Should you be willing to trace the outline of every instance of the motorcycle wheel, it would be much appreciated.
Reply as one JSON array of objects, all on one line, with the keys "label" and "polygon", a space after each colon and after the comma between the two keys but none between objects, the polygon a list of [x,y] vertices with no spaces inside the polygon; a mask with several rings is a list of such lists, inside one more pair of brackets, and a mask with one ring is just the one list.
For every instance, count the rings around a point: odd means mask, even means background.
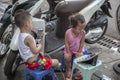
[{"label": "motorcycle wheel", "polygon": [[[95,27],[97,26],[93,27],[88,27],[86,31],[87,31],[88,34],[90,31],[95,31],[97,33],[92,34],[94,33],[89,33],[91,34],[87,37],[85,37],[85,42],[90,44],[94,44],[95,43],[101,39],[105,33],[107,29],[108,23],[108,19],[106,19],[106,23],[103,24],[105,25],[98,27],[99,26]],[[93,20],[95,21],[97,17],[98,18],[104,15],[105,15],[102,11],[98,11],[94,14],[93,15],[90,20],[90,21]],[[98,33],[98,31],[103,31],[100,33]],[[96,14],[97,12],[97,16]],[[88,24],[89,24],[89,23],[88,22]]]},{"label": "motorcycle wheel", "polygon": [[3,58],[5,56],[9,49],[9,45],[12,37],[12,28],[10,24],[3,24],[0,28],[0,58]]},{"label": "motorcycle wheel", "polygon": [[120,34],[120,5],[119,5],[116,12],[116,18],[117,26],[119,34]]},{"label": "motorcycle wheel", "polygon": [[113,64],[113,69],[116,74],[120,75],[120,62],[117,62]]},{"label": "motorcycle wheel", "polygon": [[18,51],[14,51],[10,50],[10,53],[8,55],[4,68],[4,72],[8,79],[9,79],[13,78],[18,67],[20,63],[21,59],[18,57],[20,57],[18,53]]}]

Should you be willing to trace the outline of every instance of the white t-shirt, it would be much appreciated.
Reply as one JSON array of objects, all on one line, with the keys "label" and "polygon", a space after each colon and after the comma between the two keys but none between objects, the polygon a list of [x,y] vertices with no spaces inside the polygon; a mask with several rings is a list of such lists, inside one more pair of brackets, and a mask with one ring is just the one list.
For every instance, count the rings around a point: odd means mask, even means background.
[{"label": "white t-shirt", "polygon": [[18,44],[18,48],[20,53],[20,55],[25,62],[30,58],[35,56],[27,45],[24,44],[24,41],[27,36],[33,36],[27,33],[20,33],[19,38]]}]

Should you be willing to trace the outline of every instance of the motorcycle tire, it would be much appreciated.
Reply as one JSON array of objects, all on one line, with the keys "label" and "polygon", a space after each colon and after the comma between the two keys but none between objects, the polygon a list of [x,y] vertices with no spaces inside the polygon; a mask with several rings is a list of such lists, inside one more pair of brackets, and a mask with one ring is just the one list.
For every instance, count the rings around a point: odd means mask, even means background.
[{"label": "motorcycle tire", "polygon": [[113,64],[113,69],[116,74],[120,75],[120,62],[117,62]]},{"label": "motorcycle tire", "polygon": [[[4,68],[4,72],[8,79],[9,79],[13,78],[17,69],[19,65],[20,64],[16,64],[18,53],[18,51],[12,51],[12,49],[8,55]],[[20,63],[19,61],[18,63]]]},{"label": "motorcycle tire", "polygon": [[[93,44],[100,40],[104,35],[107,29],[108,25],[108,19],[106,19],[106,23],[101,27],[104,27],[104,30],[100,36],[95,40],[85,39],[85,42],[89,44]],[[101,11],[98,11],[103,15],[105,14]],[[94,17],[96,15],[94,14],[92,17]],[[91,17],[91,19],[92,19],[92,18]]]},{"label": "motorcycle tire", "polygon": [[117,28],[120,35],[120,5],[119,5],[116,12],[116,18]]},{"label": "motorcycle tire", "polygon": [[[5,34],[4,32],[5,32],[7,28],[10,24],[8,23],[4,23],[6,24],[2,24],[2,26],[0,28],[0,42],[4,42],[2,43],[6,42],[4,41],[3,38]],[[1,53],[0,51],[0,58],[3,58],[5,56],[9,49],[9,47],[8,49],[9,45],[7,45],[7,49],[3,52],[5,53]],[[6,40],[8,40],[7,38]],[[6,44],[8,44],[7,42]]]},{"label": "motorcycle tire", "polygon": [[2,36],[6,29],[9,25],[11,23],[3,23],[0,28],[0,40]]}]

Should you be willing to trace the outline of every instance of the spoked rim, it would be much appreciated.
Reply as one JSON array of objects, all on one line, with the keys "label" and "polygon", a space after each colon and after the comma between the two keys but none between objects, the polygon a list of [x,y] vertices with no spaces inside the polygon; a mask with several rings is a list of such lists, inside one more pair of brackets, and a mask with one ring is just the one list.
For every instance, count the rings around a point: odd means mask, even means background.
[{"label": "spoked rim", "polygon": [[86,39],[89,39],[91,41],[95,41],[100,37],[102,36],[106,26],[102,26],[102,27],[95,28],[90,30],[89,31],[86,36]]},{"label": "spoked rim", "polygon": [[3,34],[1,38],[0,45],[0,57],[4,56],[7,52],[9,50],[9,46],[12,36],[12,32],[11,25],[9,25],[5,32]]},{"label": "spoked rim", "polygon": [[119,35],[120,33],[120,4],[117,9],[116,16],[117,27],[118,29]]},{"label": "spoked rim", "polygon": [[[101,38],[104,34],[106,30],[108,22],[107,18],[103,23],[105,24],[101,26],[97,25],[99,26],[95,26],[91,27],[91,25],[87,31],[86,38],[88,41],[95,43],[93,42],[95,42]],[[92,17],[90,21],[92,22],[93,20],[93,23],[96,19],[97,18],[98,18],[104,15],[105,14],[101,11],[97,11]],[[97,17],[96,15],[97,13]]]}]

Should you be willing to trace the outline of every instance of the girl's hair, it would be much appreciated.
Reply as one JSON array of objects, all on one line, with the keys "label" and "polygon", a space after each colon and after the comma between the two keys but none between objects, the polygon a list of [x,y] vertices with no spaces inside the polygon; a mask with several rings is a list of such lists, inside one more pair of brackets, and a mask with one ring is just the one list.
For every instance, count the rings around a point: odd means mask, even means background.
[{"label": "girl's hair", "polygon": [[79,14],[76,14],[71,16],[70,16],[69,20],[70,18],[70,23],[74,29],[77,25],[79,20],[82,24],[83,23],[85,22],[85,19],[83,15]]},{"label": "girl's hair", "polygon": [[28,12],[24,10],[18,10],[17,12],[16,10],[15,17],[15,22],[18,27],[20,27],[24,26],[24,25],[26,22],[27,21],[30,19],[31,14]]}]

